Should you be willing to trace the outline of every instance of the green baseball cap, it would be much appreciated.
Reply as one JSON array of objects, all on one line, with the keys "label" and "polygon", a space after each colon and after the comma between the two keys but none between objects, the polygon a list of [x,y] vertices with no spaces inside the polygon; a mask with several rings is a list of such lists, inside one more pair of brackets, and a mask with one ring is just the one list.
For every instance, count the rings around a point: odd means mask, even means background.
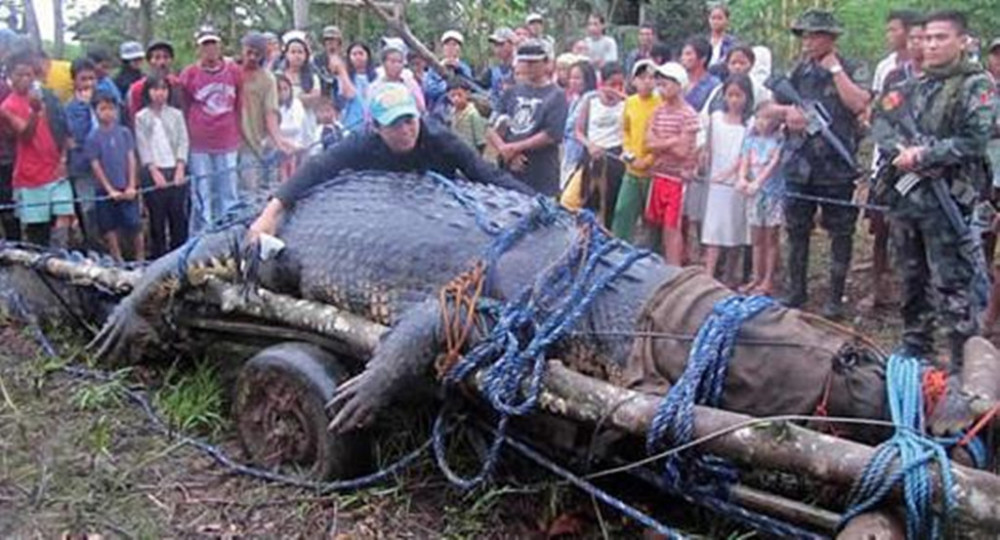
[{"label": "green baseball cap", "polygon": [[405,116],[420,116],[415,99],[407,87],[401,83],[390,82],[380,85],[375,91],[371,99],[370,110],[373,119],[381,126],[387,126]]}]

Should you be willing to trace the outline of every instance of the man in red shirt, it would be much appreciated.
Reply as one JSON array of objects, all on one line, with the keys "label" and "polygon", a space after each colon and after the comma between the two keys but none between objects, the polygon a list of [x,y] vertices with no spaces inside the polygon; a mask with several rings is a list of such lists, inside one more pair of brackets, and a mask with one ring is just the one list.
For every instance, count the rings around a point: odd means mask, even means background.
[{"label": "man in red shirt", "polygon": [[198,61],[181,72],[180,83],[184,91],[185,114],[190,138],[190,155],[189,168],[192,175],[191,234],[196,234],[216,223],[235,210],[239,202],[238,190],[237,157],[241,142],[238,96],[241,80],[240,67],[222,57],[221,38],[212,27],[203,27],[197,34]]},{"label": "man in red shirt", "polygon": [[[49,113],[48,107],[59,107],[56,100],[43,100],[42,90],[36,76],[39,58],[33,51],[25,50],[12,54],[7,60],[7,73],[12,92],[0,105],[0,118],[16,139],[16,155],[12,181],[19,219],[24,227],[25,239],[33,243],[58,247],[68,247],[70,230],[75,223],[72,188],[65,176],[65,160],[64,145],[53,136],[53,131],[65,133],[66,129],[54,130],[50,124],[50,118],[63,116]],[[52,229],[53,216],[56,225]]]}]

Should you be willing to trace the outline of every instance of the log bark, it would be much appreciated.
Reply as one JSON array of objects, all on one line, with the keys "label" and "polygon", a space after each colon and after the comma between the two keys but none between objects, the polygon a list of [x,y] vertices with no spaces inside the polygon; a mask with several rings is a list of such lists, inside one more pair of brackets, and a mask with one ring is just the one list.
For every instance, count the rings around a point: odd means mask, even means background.
[{"label": "log bark", "polygon": [[[695,407],[695,438],[714,436],[698,448],[746,466],[794,473],[848,488],[861,474],[874,453],[873,447],[811,431],[789,422],[756,420],[746,415],[704,407]],[[260,290],[245,297],[239,287],[208,277],[205,290],[225,312],[243,314],[343,341],[364,356],[370,355],[388,328],[330,306]],[[539,405],[548,412],[588,424],[595,424],[603,420],[604,424],[640,437],[644,436],[660,402],[660,397],[634,392],[572,371],[556,361],[551,361]],[[957,504],[955,517],[958,527],[990,533],[1000,530],[1000,477],[954,464],[953,471]],[[92,263],[67,261],[24,250],[0,249],[0,263],[36,265],[55,276],[85,285],[94,284],[126,292],[138,277],[138,272],[96,266]],[[940,476],[935,472],[931,474],[937,494],[941,493]],[[936,510],[942,510],[939,496]]]},{"label": "log bark", "polygon": [[[763,422],[754,426],[752,417],[732,412],[696,406],[695,419],[695,438],[725,433],[704,443],[700,449],[747,466],[794,473],[848,488],[862,474],[875,449],[866,445],[818,433],[788,422]],[[557,362],[551,362],[540,404],[546,411],[583,422],[594,423],[606,417],[605,424],[638,436],[644,436],[660,402],[658,397],[636,393],[574,372]],[[1000,477],[954,464],[952,469],[955,482],[957,503],[955,517],[959,527],[983,531],[1000,531]],[[937,494],[941,493],[940,476],[935,472],[932,477]],[[941,511],[941,501],[938,497],[934,505]]]},{"label": "log bark", "polygon": [[37,267],[52,276],[78,285],[100,287],[122,295],[128,294],[140,275],[139,271],[107,267],[91,261],[72,261],[60,258],[50,257],[45,253],[28,250],[12,248],[0,249],[0,264],[17,265],[28,267]]}]

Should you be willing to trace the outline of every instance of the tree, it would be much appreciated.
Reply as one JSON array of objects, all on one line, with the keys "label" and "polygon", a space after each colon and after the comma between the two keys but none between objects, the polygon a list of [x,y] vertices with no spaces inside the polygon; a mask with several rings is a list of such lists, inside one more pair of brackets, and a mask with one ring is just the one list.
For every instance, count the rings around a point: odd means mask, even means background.
[{"label": "tree", "polygon": [[24,5],[24,19],[25,31],[36,47],[40,48],[42,42],[37,18],[34,5],[34,0],[25,0]]},{"label": "tree", "polygon": [[63,0],[52,0],[52,4],[54,25],[54,55],[57,59],[63,57],[65,50],[65,25],[63,4]]}]

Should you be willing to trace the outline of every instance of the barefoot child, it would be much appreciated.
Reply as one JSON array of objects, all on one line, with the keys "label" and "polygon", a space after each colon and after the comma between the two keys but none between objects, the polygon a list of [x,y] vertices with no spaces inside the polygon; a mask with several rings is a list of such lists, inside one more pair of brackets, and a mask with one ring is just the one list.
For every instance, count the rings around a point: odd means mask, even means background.
[{"label": "barefoot child", "polygon": [[779,234],[783,219],[782,210],[783,182],[780,176],[781,141],[779,133],[780,114],[769,101],[758,106],[754,126],[744,142],[741,153],[740,177],[737,188],[749,198],[748,220],[750,224],[753,250],[753,281],[744,288],[745,293],[774,294],[774,278],[779,258]]},{"label": "barefoot child", "polygon": [[134,258],[138,260],[144,260],[144,241],[141,228],[139,205],[137,198],[137,161],[134,154],[135,146],[132,135],[118,120],[118,106],[116,98],[111,93],[100,92],[96,98],[95,105],[99,126],[87,137],[86,150],[97,186],[96,214],[98,225],[110,253],[115,260],[123,261],[120,239],[123,235],[130,239]]},{"label": "barefoot child", "polygon": [[735,270],[740,248],[750,243],[746,217],[746,199],[736,188],[740,164],[740,152],[747,129],[746,124],[752,109],[752,84],[748,76],[735,73],[727,79],[721,91],[724,98],[724,109],[711,113],[708,127],[707,154],[709,164],[705,211],[700,241],[705,247],[705,265],[710,274],[715,274],[723,251],[727,252],[726,268],[722,270],[722,281],[731,287],[736,284]]}]

